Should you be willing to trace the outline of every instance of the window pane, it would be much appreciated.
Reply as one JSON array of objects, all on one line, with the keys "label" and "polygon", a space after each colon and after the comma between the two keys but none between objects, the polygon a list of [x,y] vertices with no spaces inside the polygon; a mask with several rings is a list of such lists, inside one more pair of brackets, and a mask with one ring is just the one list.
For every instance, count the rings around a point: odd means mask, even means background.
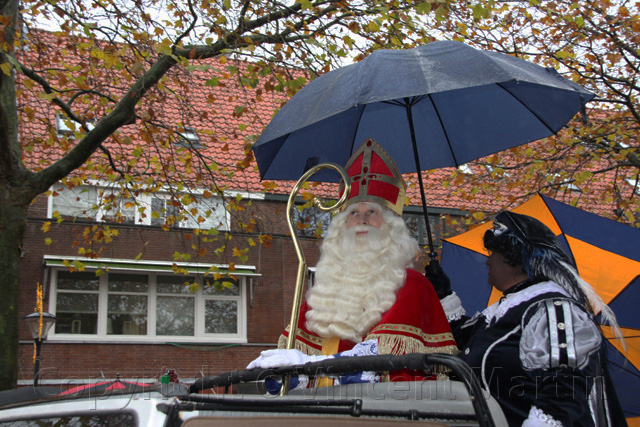
[{"label": "window pane", "polygon": [[156,335],[171,335],[194,336],[194,308],[195,298],[189,297],[171,297],[157,296],[156,317],[157,317],[156,330]]},{"label": "window pane", "polygon": [[97,198],[97,193],[95,188],[89,188],[75,187],[71,189],[57,186],[54,190],[56,194],[52,196],[52,213],[56,211],[64,218],[94,219],[97,211],[92,207],[96,204]]},{"label": "window pane", "polygon": [[63,334],[97,334],[98,294],[88,294],[66,293],[62,292],[57,294],[56,299],[56,315],[55,332]]},{"label": "window pane", "polygon": [[227,212],[221,199],[216,197],[204,198],[199,196],[194,198],[193,202],[184,206],[184,219],[179,223],[180,227],[189,228],[198,228],[207,229],[216,228],[220,230],[228,230],[229,226],[227,220]]},{"label": "window pane", "polygon": [[147,292],[148,282],[148,276],[144,275],[126,274],[121,274],[113,273],[109,275],[109,291],[120,292]]},{"label": "window pane", "polygon": [[57,278],[57,288],[64,290],[75,290],[98,291],[99,285],[99,278],[92,272],[79,272],[59,271]]},{"label": "window pane", "polygon": [[[409,214],[403,216],[404,221],[411,234],[418,242],[422,246],[428,245],[428,234],[424,217],[424,215]],[[429,223],[431,228],[433,241],[435,246],[440,246],[440,229],[439,225],[440,219],[438,215],[429,215]]]},{"label": "window pane", "polygon": [[147,297],[134,295],[108,295],[107,334],[137,335],[147,335]]},{"label": "window pane", "polygon": [[[151,211],[147,213],[151,216],[150,225],[161,226],[167,222],[167,218],[177,215],[177,209],[175,205],[176,202],[172,201],[170,198],[154,197],[151,200]],[[148,211],[148,204],[147,209]]]},{"label": "window pane", "polygon": [[127,199],[116,193],[111,194],[108,192],[104,192],[101,202],[102,206],[102,216],[99,220],[107,222],[114,222],[124,224],[135,224],[135,213],[137,208],[134,199]]},{"label": "window pane", "polygon": [[234,334],[238,332],[237,318],[238,308],[236,301],[207,300],[205,303],[205,333],[230,333]]},{"label": "window pane", "polygon": [[203,285],[202,287],[204,295],[216,295],[235,296],[239,296],[239,287],[237,282],[232,280],[228,278],[215,281],[211,278],[211,279],[205,277],[203,280]]},{"label": "window pane", "polygon": [[332,216],[330,212],[323,212],[314,206],[306,207],[301,210],[297,208],[293,210],[293,218],[298,228],[299,235],[313,237],[320,237],[324,236],[332,219]]},{"label": "window pane", "polygon": [[165,276],[157,275],[157,293],[184,294],[190,294],[189,285],[195,283],[195,278],[193,277],[177,275],[173,276]]},{"label": "window pane", "polygon": [[[152,198],[151,203],[151,225],[160,226],[164,224],[165,220],[164,221],[165,215],[165,200],[158,198]],[[154,215],[153,212],[156,212],[158,216]]]}]

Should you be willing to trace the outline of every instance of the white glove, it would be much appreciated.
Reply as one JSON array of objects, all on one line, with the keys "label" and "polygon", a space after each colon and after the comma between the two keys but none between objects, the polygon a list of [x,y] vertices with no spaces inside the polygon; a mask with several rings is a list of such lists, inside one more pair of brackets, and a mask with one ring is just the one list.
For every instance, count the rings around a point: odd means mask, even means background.
[{"label": "white glove", "polygon": [[248,364],[247,369],[262,368],[273,368],[282,366],[299,365],[309,362],[315,362],[333,358],[334,356],[321,355],[315,356],[307,355],[298,350],[293,349],[289,350],[283,349],[275,349],[262,351],[259,357]]}]

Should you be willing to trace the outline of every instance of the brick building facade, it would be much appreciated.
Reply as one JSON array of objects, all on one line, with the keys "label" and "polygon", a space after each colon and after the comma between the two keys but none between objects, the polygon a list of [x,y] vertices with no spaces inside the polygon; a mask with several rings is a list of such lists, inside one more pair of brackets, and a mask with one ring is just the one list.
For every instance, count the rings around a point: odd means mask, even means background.
[{"label": "brick building facade", "polygon": [[[153,382],[169,368],[176,369],[182,380],[191,380],[201,376],[242,369],[263,350],[274,347],[282,330],[289,322],[298,265],[295,249],[286,224],[286,204],[281,196],[274,195],[251,203],[244,212],[246,216],[256,217],[261,232],[271,234],[268,244],[260,243],[258,234],[235,231],[229,233],[233,242],[217,253],[225,239],[214,241],[189,229],[174,227],[164,231],[160,226],[128,224],[108,224],[109,228],[117,231],[110,242],[92,243],[90,248],[99,256],[94,259],[77,257],[77,248],[87,229],[101,228],[105,223],[78,220],[52,221],[50,205],[46,196],[40,197],[30,208],[27,234],[23,248],[20,307],[22,315],[30,314],[36,305],[36,283],[42,284],[44,292],[43,310],[55,314],[59,319],[42,346],[41,374],[40,381],[44,384],[77,384],[117,377]],[[107,275],[111,287],[111,277],[202,277],[203,269],[215,264],[224,272],[233,261],[233,247],[248,248],[246,261],[231,272],[239,284],[237,335],[195,334],[191,336],[152,336],[152,326],[146,318],[143,331],[109,329],[100,333],[100,319],[106,318],[115,321],[117,316],[107,302],[96,302],[98,320],[90,332],[80,325],[87,319],[86,307],[94,304],[84,299],[77,301],[78,313],[60,313],[69,310],[63,297],[69,293],[86,299],[86,294],[78,290],[62,289],[62,277],[73,278],[80,274],[92,283]],[[19,374],[19,385],[31,384],[33,375],[34,347],[27,326],[21,324]],[[319,253],[319,239],[315,237],[299,237],[308,267],[315,266]],[[65,261],[81,260],[85,272],[71,272]],[[189,261],[174,261],[175,252],[193,254]],[[189,274],[174,274],[171,268],[173,264],[188,270]],[[237,218],[231,218],[231,231],[239,228]],[[421,269],[424,261],[416,258],[416,269]],[[119,297],[108,289],[106,299]],[[158,327],[161,308],[157,306],[156,321]],[[90,291],[97,295],[97,301],[105,291]],[[69,319],[78,317],[75,324],[69,327]],[[51,223],[46,234],[42,230],[47,223]],[[95,278],[97,268],[105,273]],[[183,298],[202,298],[190,295]],[[201,248],[207,248],[203,257]],[[200,282],[200,288],[208,289]]]},{"label": "brick building facade", "polygon": [[[157,379],[168,368],[175,368],[182,378],[196,378],[200,375],[218,373],[242,368],[262,350],[273,347],[289,318],[297,268],[297,258],[291,239],[283,233],[274,233],[268,247],[259,243],[249,250],[246,266],[238,266],[235,275],[240,285],[240,337],[228,339],[213,337],[202,339],[181,337],[174,342],[166,337],[137,343],[141,337],[120,331],[113,340],[109,333],[102,339],[82,333],[60,333],[60,328],[54,327],[47,341],[43,344],[41,368],[43,383],[62,381],[85,381],[98,379],[103,375],[111,379],[118,373],[121,377]],[[51,226],[45,236],[42,231],[43,223],[50,221],[46,216],[46,198],[42,197],[32,207],[23,251],[20,308],[24,314],[32,312],[36,301],[35,283],[42,283],[44,288],[44,310],[56,313],[56,302],[51,299],[57,271],[68,275],[68,268],[56,264],[56,260],[76,259],[76,241],[90,223],[65,221]],[[113,225],[119,231],[114,241],[104,245],[96,262],[104,260],[112,261],[106,274],[131,273],[131,268],[119,266],[113,260],[137,262],[143,269],[134,273],[145,275],[162,267],[168,277],[174,274],[165,268],[172,265],[175,250],[189,252],[191,246],[208,247],[207,255],[192,262],[177,263],[184,266],[217,264],[225,267],[225,254],[216,255],[214,249],[220,246],[214,242],[205,242],[202,237],[180,228],[163,231],[159,227],[139,225]],[[25,324],[21,327],[19,383],[29,382],[33,375],[33,344]],[[309,265],[314,265],[318,254],[318,240],[314,238],[302,238],[301,243]],[[246,240],[252,238],[257,242],[257,235],[249,233],[233,233],[234,245],[245,246]],[[277,229],[285,226],[284,215],[274,215],[272,219]],[[280,209],[281,202],[263,202],[263,208]],[[94,271],[88,263],[86,271]],[[45,237],[54,243],[46,244]],[[225,249],[231,252],[231,244]]]},{"label": "brick building facade", "polygon": [[[61,199],[73,204],[91,192],[59,198],[41,195],[29,209],[28,227],[22,249],[19,310],[21,317],[33,312],[37,304],[37,283],[43,286],[43,310],[55,314],[59,321],[42,347],[41,376],[42,384],[77,383],[117,377],[153,381],[171,367],[185,380],[243,368],[264,349],[273,348],[289,320],[298,265],[296,253],[286,225],[286,200],[292,183],[280,183],[278,190],[262,184],[253,166],[236,167],[250,158],[246,151],[248,135],[259,134],[283,99],[282,93],[262,93],[262,103],[251,89],[231,84],[209,87],[206,83],[216,71],[200,70],[173,76],[176,81],[186,77],[194,81],[177,87],[179,93],[189,90],[189,108],[182,112],[176,102],[162,93],[140,106],[164,125],[154,132],[144,133],[145,123],[132,123],[119,130],[120,134],[102,145],[126,171],[136,153],[133,168],[150,178],[150,186],[189,181],[209,190],[224,188],[225,203],[236,200],[232,191],[244,193],[243,210],[219,209],[202,221],[218,220],[219,234],[195,233],[193,224],[167,225],[157,213],[170,211],[172,199],[147,195],[147,206],[119,206],[132,217],[109,222],[104,207],[91,208],[95,201],[84,200],[94,216],[64,214]],[[22,90],[19,102],[23,116],[20,129],[26,167],[36,172],[65,156],[84,133],[69,130],[70,123],[53,104],[33,90]],[[439,236],[456,234],[439,214],[462,216],[466,210],[495,211],[504,207],[497,200],[469,201],[455,195],[453,188],[464,188],[463,174],[474,173],[470,166],[452,182],[452,168],[432,171],[424,178],[431,222],[438,245]],[[23,62],[37,68],[60,67],[66,62],[74,63],[73,55],[63,56],[60,51],[72,52],[78,41],[44,32],[32,32],[33,43],[24,52]],[[20,333],[19,385],[29,384],[33,378],[34,349],[28,328],[22,323]],[[411,205],[405,207],[406,221],[423,246],[426,241],[415,174],[407,192]],[[97,152],[90,160],[102,168],[80,170],[71,189],[108,181],[113,173],[106,158]],[[219,169],[210,182],[196,180],[197,174],[206,176],[210,170],[199,169],[191,154],[196,151],[214,160]],[[218,265],[221,276],[233,275],[222,289],[208,287],[202,281],[204,272],[212,265]],[[300,237],[308,266],[316,265],[319,241],[316,237]],[[505,174],[500,178],[487,178],[503,194],[518,194],[517,181]],[[98,122],[105,113],[97,102],[78,115]],[[211,61],[211,69],[248,66],[229,58]],[[155,158],[174,160],[179,157],[190,161],[176,164],[185,170],[165,168]],[[182,279],[200,284],[195,294],[182,284]],[[71,271],[76,259],[85,265],[85,271]],[[95,87],[113,90],[96,76]],[[331,196],[331,189],[320,188],[320,195]],[[91,251],[91,257],[86,258],[79,248]],[[423,260],[417,260],[416,270],[422,270]],[[167,85],[178,85],[169,78]]]}]

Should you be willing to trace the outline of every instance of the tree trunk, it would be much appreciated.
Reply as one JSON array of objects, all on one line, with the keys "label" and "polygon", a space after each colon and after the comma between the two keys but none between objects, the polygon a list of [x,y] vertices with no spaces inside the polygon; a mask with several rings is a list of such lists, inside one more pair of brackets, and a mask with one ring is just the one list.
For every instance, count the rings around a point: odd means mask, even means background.
[{"label": "tree trunk", "polygon": [[[16,387],[18,361],[18,308],[20,253],[26,225],[26,208],[25,197],[17,197],[26,183],[21,179],[26,177],[24,167],[21,161],[18,139],[18,120],[15,93],[14,70],[8,73],[4,70],[0,75],[0,314],[0,391]],[[0,61],[4,66],[10,62],[7,53],[13,52],[13,45],[18,15],[18,0],[0,0],[0,13],[4,25],[0,26]]]},{"label": "tree trunk", "polygon": [[0,390],[15,388],[16,384],[18,368],[18,304],[21,249],[26,226],[26,206],[17,204],[16,198],[11,186],[4,182],[0,184],[0,311],[0,319]]}]

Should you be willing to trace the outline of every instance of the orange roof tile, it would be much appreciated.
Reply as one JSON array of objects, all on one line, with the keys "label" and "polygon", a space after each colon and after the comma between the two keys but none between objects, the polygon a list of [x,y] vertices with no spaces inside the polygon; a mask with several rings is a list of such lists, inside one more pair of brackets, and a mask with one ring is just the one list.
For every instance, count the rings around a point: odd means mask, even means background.
[{"label": "orange roof tile", "polygon": [[[140,174],[150,184],[158,181],[171,182],[183,181],[195,186],[216,186],[220,188],[257,193],[267,191],[259,177],[250,144],[268,123],[276,109],[286,100],[286,96],[265,86],[270,76],[261,78],[255,88],[242,86],[227,68],[233,66],[245,72],[250,63],[227,58],[215,58],[196,62],[200,67],[192,71],[177,66],[162,80],[166,90],[152,88],[136,111],[143,119],[118,130],[103,143],[120,170]],[[85,78],[78,82],[64,82],[70,78],[59,72],[46,73],[53,86],[59,87],[68,86],[102,91],[116,100],[126,92],[131,84],[125,78],[124,72],[116,67],[101,75],[98,67],[104,67],[103,63],[90,61],[75,55],[77,45],[80,41],[42,31],[35,31],[30,34],[32,43],[22,53],[20,60],[35,71],[44,73],[47,67],[75,67],[75,76]],[[498,180],[487,178],[483,180],[463,178],[452,179],[453,167],[424,172],[427,205],[459,209],[494,211],[520,203],[522,192],[515,179],[508,177]],[[21,118],[21,136],[25,152],[24,161],[29,170],[39,170],[51,164],[69,152],[77,142],[73,137],[57,135],[54,116],[62,111],[40,95],[36,87],[30,90],[21,79],[22,91],[19,98]],[[85,178],[107,179],[113,171],[105,154],[99,150],[75,173]],[[99,99],[80,95],[73,104],[76,114],[102,119],[111,103],[101,104]],[[172,144],[180,124],[195,129],[204,148],[193,153]],[[612,207],[590,204],[593,197],[582,193],[579,206],[610,217]],[[413,205],[421,205],[416,176],[407,174],[409,185],[408,194]],[[605,175],[590,184],[591,192],[612,191]],[[335,185],[325,184],[313,187],[323,197],[338,197]],[[293,182],[279,182],[277,188],[268,191],[288,194]],[[481,184],[497,188],[502,199],[480,189]],[[159,123],[161,127],[148,128],[145,119]],[[206,82],[219,77],[219,85],[208,86]],[[541,151],[547,142],[530,144]],[[482,166],[472,166],[479,173],[488,174]],[[96,77],[86,70],[96,70]],[[96,41],[81,40],[87,43],[101,43]],[[206,169],[199,160],[210,166]]]}]

